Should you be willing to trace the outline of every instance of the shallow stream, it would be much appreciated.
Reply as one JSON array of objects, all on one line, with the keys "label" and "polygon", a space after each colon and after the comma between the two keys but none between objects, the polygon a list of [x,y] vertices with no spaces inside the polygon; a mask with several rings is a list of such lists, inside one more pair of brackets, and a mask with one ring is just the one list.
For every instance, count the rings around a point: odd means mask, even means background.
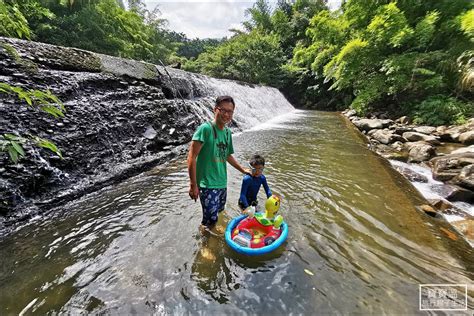
[{"label": "shallow stream", "polygon": [[[243,163],[256,151],[267,159],[265,174],[272,190],[283,196],[281,212],[289,226],[288,241],[274,253],[258,258],[239,255],[226,246],[222,236],[201,237],[198,228],[201,216],[200,205],[187,197],[188,179],[184,160],[174,162],[72,202],[16,231],[0,241],[0,314],[44,314],[50,312],[102,312],[116,314],[150,313],[165,314],[286,314],[290,313],[310,315],[326,313],[405,314],[419,312],[419,284],[446,283],[470,284],[474,278],[474,254],[471,247],[459,240],[453,241],[442,231],[450,226],[415,210],[424,201],[411,184],[391,168],[390,164],[370,151],[354,129],[339,115],[332,113],[296,111],[283,119],[234,136],[235,157]],[[227,209],[220,219],[221,225],[239,213],[237,203],[242,176],[230,167]],[[472,297],[474,289],[470,286],[469,310],[474,308]]]}]

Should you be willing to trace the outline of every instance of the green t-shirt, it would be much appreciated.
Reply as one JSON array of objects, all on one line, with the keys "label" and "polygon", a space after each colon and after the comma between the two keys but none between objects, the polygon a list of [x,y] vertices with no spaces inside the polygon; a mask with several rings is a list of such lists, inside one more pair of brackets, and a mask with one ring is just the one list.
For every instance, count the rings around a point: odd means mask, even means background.
[{"label": "green t-shirt", "polygon": [[213,122],[207,122],[200,125],[194,134],[192,138],[193,141],[198,141],[202,143],[202,147],[197,157],[196,164],[196,178],[198,186],[202,188],[208,188],[219,189],[227,187],[227,160],[228,156],[234,153],[232,141],[232,137],[230,129],[226,127],[221,131]]}]

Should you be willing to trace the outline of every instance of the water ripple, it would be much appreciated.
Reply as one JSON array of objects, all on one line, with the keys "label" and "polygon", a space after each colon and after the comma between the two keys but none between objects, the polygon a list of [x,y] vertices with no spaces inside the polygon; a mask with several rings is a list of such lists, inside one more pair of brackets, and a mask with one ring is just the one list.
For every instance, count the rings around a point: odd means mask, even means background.
[{"label": "water ripple", "polygon": [[[0,242],[1,263],[0,286],[0,314],[28,312],[39,314],[57,313],[154,314],[349,314],[418,314],[418,289],[420,283],[469,283],[473,278],[474,255],[471,248],[447,239],[434,228],[440,224],[417,212],[415,207],[419,200],[410,188],[394,182],[387,165],[367,149],[365,143],[353,133],[337,115],[329,113],[298,111],[286,121],[245,132],[233,139],[237,160],[245,162],[257,151],[267,159],[265,173],[272,190],[282,195],[282,214],[289,225],[290,235],[285,245],[269,255],[251,258],[237,254],[228,248],[221,237],[202,238],[198,231],[201,214],[200,204],[190,200],[187,194],[188,182],[184,160],[148,172],[70,203],[62,209],[52,211],[51,217],[31,225]],[[228,169],[228,204],[220,219],[222,225],[239,213],[237,202],[242,176],[232,168]]]}]

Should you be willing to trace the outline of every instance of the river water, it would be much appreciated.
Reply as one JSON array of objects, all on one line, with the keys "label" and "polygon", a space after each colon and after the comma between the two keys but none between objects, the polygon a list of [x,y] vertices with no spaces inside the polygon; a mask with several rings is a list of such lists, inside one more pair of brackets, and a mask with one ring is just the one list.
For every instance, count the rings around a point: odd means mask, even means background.
[{"label": "river water", "polygon": [[[234,136],[235,156],[242,163],[258,152],[267,158],[265,173],[271,189],[283,196],[281,213],[290,227],[288,241],[274,253],[261,257],[248,257],[237,254],[227,247],[221,235],[203,237],[199,234],[200,206],[187,196],[188,181],[184,158],[77,200],[34,221],[0,241],[0,314],[44,314],[49,312],[125,314],[287,314],[292,313],[309,315],[326,313],[403,314],[419,312],[419,284],[470,283],[474,277],[474,254],[472,248],[460,240],[453,241],[443,232],[450,228],[442,222],[421,213],[414,208],[424,202],[412,185],[392,170],[389,164],[368,150],[363,140],[343,118],[333,113],[296,111],[283,119]],[[241,176],[230,167],[227,209],[219,221],[223,224],[239,213],[237,205]],[[469,309],[473,310],[472,285],[468,289]]]}]

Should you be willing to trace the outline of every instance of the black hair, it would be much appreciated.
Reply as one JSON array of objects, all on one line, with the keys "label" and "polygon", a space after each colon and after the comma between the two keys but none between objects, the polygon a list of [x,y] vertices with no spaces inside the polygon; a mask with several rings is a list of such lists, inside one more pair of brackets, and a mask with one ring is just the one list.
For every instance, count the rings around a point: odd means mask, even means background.
[{"label": "black hair", "polygon": [[217,97],[215,103],[215,107],[218,107],[221,103],[225,102],[229,102],[233,104],[233,105],[235,109],[235,103],[232,97],[230,96],[224,95],[226,96],[221,96]]},{"label": "black hair", "polygon": [[265,164],[265,158],[258,154],[254,154],[251,158],[249,162],[251,166],[261,165],[264,166]]}]

